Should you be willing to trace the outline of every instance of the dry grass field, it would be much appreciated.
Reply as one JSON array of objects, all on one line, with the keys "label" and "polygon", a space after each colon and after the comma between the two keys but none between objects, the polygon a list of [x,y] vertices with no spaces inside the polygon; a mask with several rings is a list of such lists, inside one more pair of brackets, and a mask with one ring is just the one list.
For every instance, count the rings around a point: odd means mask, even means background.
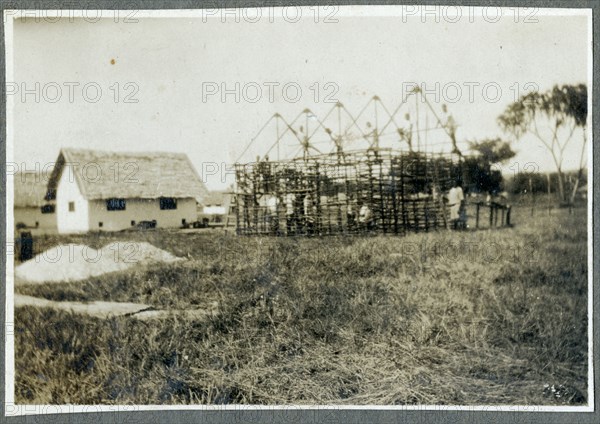
[{"label": "dry grass field", "polygon": [[216,311],[204,318],[190,319],[174,315],[162,320],[139,320],[132,317],[96,318],[47,308],[21,307],[15,311],[16,399],[18,403],[87,404],[227,404],[513,404],[582,405],[587,403],[587,229],[585,208],[553,211],[551,216],[540,210],[533,219],[526,207],[513,210],[514,228],[459,232],[444,231],[400,237],[359,237],[293,238],[239,237],[217,230],[195,233],[155,231],[87,236],[39,238],[38,249],[70,241],[99,247],[113,240],[142,240],[189,260],[168,264],[145,266],[80,282],[18,286],[16,292],[55,300],[140,302],[162,309],[202,309],[217,304]]}]

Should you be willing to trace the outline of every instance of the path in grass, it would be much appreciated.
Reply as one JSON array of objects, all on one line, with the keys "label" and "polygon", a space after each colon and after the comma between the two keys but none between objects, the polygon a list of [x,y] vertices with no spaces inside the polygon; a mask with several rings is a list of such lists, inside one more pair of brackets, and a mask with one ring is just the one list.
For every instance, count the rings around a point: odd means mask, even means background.
[{"label": "path in grass", "polygon": [[197,318],[205,317],[212,312],[209,310],[157,310],[146,304],[125,302],[116,302],[96,301],[88,302],[66,301],[56,301],[25,295],[15,294],[14,299],[15,307],[31,306],[61,310],[102,318],[107,318],[111,316],[131,316],[138,319],[159,319],[174,315]]}]

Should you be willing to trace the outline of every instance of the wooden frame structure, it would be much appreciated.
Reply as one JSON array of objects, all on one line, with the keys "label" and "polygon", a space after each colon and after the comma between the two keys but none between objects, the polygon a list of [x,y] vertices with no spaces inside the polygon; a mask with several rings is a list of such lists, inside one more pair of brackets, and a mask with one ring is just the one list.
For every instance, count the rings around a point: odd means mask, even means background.
[{"label": "wooden frame structure", "polygon": [[[275,135],[264,155],[253,162],[241,163],[239,158],[235,165],[236,183],[233,201],[237,233],[248,235],[311,235],[368,233],[401,234],[448,227],[449,215],[444,203],[444,194],[457,182],[469,183],[464,180],[464,158],[457,146],[455,121],[444,104],[437,112],[419,87],[414,87],[391,113],[378,96],[373,96],[356,117],[339,101],[320,119],[307,108],[289,123],[277,112],[268,120],[241,153],[240,159],[270,124],[274,125]],[[286,136],[295,152],[286,158],[281,158],[280,149]],[[358,141],[364,144],[362,148],[348,151],[348,146]],[[317,148],[318,143],[327,143],[331,149],[325,153]],[[431,139],[437,143],[429,143],[427,134],[436,131],[438,135]],[[275,155],[276,161],[269,160],[269,154]]]},{"label": "wooden frame structure", "polygon": [[238,234],[253,235],[309,235],[348,234],[366,232],[401,234],[411,231],[419,232],[446,227],[448,218],[441,195],[462,177],[461,158],[456,154],[437,154],[386,149],[345,152],[343,158],[335,154],[318,155],[274,162],[266,160],[247,164],[235,164],[237,188],[235,195],[236,226]]}]

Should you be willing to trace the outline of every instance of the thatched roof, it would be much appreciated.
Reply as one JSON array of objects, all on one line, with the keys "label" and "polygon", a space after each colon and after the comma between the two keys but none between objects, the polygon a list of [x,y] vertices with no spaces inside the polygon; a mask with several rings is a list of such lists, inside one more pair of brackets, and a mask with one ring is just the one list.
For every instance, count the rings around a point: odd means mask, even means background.
[{"label": "thatched roof", "polygon": [[30,172],[17,172],[14,176],[14,207],[40,207],[47,203],[45,200],[49,175],[48,173]]},{"label": "thatched roof", "polygon": [[48,199],[54,199],[58,182],[66,165],[71,165],[73,175],[83,196],[89,200],[115,198],[131,198],[152,199],[162,197],[187,198],[191,197],[201,201],[208,192],[186,154],[163,152],[112,152],[82,149],[63,148],[60,152],[57,162],[48,184]]},{"label": "thatched roof", "polygon": [[231,202],[231,195],[230,191],[210,191],[204,199],[203,198],[202,204],[205,206],[214,206],[218,205],[228,207]]}]

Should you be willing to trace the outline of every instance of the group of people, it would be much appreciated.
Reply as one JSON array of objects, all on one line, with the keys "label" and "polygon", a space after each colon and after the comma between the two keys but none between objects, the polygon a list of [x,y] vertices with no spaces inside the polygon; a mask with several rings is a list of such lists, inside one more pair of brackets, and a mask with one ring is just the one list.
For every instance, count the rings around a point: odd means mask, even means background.
[{"label": "group of people", "polygon": [[316,201],[310,193],[306,193],[301,199],[301,207],[299,204],[299,196],[295,193],[288,193],[284,196],[286,223],[286,230],[288,235],[304,234],[311,235],[315,233],[317,221],[317,214],[318,210]]},{"label": "group of people", "polygon": [[375,219],[372,208],[370,207],[368,202],[355,202],[352,198],[348,204],[346,216],[347,218],[347,225],[349,232],[368,232],[374,230],[376,227]]},{"label": "group of people", "polygon": [[[319,210],[316,197],[311,193],[301,193],[289,192],[280,197],[272,196],[264,196],[261,200],[259,204],[264,207],[266,221],[269,226],[269,231],[274,234],[280,233],[279,222],[279,211],[285,211],[286,235],[313,235],[319,233]],[[366,232],[375,229],[376,224],[373,211],[368,202],[360,202],[350,198],[348,201],[346,212],[347,226],[349,232]]]},{"label": "group of people", "polygon": [[[285,212],[286,234],[291,235],[313,235],[319,233],[319,214],[318,199],[310,192],[299,193],[289,192],[280,197],[274,196],[266,196],[261,200],[266,211],[266,218],[271,232],[277,235],[280,231],[278,215],[281,203]],[[349,233],[365,233],[373,231],[377,228],[376,218],[370,202],[366,200],[357,200],[351,196],[346,201],[346,226]],[[459,182],[455,182],[445,196],[447,210],[449,214],[449,223],[451,229],[461,229],[466,228],[466,213],[464,205],[465,199],[463,190]],[[436,197],[437,191],[433,190],[430,194]]]},{"label": "group of people", "polygon": [[414,194],[411,198],[426,198],[433,199],[434,202],[443,201],[445,205],[445,209],[448,214],[449,222],[449,227],[453,229],[463,229],[467,228],[467,220],[465,202],[465,195],[460,182],[461,181],[455,180],[448,192],[444,194],[440,192],[437,186],[431,185],[428,190]]}]

